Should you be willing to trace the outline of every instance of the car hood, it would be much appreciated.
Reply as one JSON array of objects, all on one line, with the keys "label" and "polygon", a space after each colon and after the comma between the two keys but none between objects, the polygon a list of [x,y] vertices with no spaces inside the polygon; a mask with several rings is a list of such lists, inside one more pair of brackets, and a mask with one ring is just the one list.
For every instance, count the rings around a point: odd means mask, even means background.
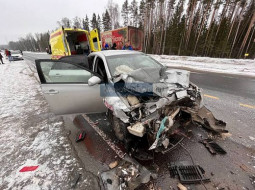
[{"label": "car hood", "polygon": [[142,68],[124,73],[122,73],[117,77],[114,80],[115,89],[120,92],[130,93],[134,95],[149,96],[153,96],[166,97],[170,96],[174,93],[180,91],[184,91],[189,88],[190,80],[189,82],[190,75],[189,71],[174,69],[168,69],[164,67],[159,68]]}]

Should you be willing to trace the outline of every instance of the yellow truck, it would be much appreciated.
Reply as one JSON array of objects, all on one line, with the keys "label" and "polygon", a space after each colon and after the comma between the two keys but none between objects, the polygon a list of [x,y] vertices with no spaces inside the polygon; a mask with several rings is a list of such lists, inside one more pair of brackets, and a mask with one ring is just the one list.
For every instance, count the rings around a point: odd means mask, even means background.
[{"label": "yellow truck", "polygon": [[63,28],[63,27],[59,29],[50,34],[50,45],[48,51],[51,55],[52,60],[53,59],[58,59],[64,56],[78,55],[85,54],[87,55],[92,52],[101,51],[99,37],[97,29],[95,29],[91,31],[90,32],[85,30],[74,28]]}]

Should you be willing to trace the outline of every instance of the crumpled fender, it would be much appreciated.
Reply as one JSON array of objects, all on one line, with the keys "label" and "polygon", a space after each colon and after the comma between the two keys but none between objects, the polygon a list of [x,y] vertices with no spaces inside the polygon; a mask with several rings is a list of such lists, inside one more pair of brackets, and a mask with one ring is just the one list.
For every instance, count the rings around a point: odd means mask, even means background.
[{"label": "crumpled fender", "polygon": [[208,129],[219,133],[226,132],[228,132],[224,129],[226,128],[226,123],[224,121],[216,119],[211,111],[204,106],[203,106],[196,112],[190,112],[191,116],[192,116],[192,120],[199,123],[204,127]]}]

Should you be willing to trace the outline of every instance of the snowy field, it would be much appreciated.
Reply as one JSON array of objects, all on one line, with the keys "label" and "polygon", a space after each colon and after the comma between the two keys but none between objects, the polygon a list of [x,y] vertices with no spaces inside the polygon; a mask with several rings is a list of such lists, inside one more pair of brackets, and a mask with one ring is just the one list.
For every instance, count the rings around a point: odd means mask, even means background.
[{"label": "snowy field", "polygon": [[[27,189],[31,190],[42,189],[70,189],[78,175],[82,174],[79,182],[76,187],[79,189],[98,189],[97,177],[90,173],[84,170],[82,164],[73,149],[70,141],[68,137],[68,132],[64,130],[64,124],[61,117],[56,117],[49,113],[49,108],[46,101],[42,95],[41,89],[37,80],[37,74],[30,69],[26,61],[20,61],[10,62],[4,58],[5,65],[0,65],[0,158],[0,189]],[[20,172],[24,166],[39,166],[35,171]]]},{"label": "snowy field", "polygon": [[183,69],[191,69],[199,71],[203,71],[219,73],[232,74],[239,75],[243,75],[255,77],[255,60],[246,59],[230,59],[216,58],[202,57],[180,56],[158,55],[149,55],[151,56],[155,59],[169,67],[175,67]]}]

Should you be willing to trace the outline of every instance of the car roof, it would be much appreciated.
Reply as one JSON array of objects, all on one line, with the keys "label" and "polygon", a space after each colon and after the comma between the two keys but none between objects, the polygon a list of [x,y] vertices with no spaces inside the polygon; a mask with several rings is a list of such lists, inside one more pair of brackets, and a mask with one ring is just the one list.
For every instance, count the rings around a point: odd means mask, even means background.
[{"label": "car roof", "polygon": [[110,56],[120,55],[135,54],[144,54],[141,52],[130,50],[103,50],[105,51],[95,52],[92,54],[101,54],[105,56],[105,57]]}]

